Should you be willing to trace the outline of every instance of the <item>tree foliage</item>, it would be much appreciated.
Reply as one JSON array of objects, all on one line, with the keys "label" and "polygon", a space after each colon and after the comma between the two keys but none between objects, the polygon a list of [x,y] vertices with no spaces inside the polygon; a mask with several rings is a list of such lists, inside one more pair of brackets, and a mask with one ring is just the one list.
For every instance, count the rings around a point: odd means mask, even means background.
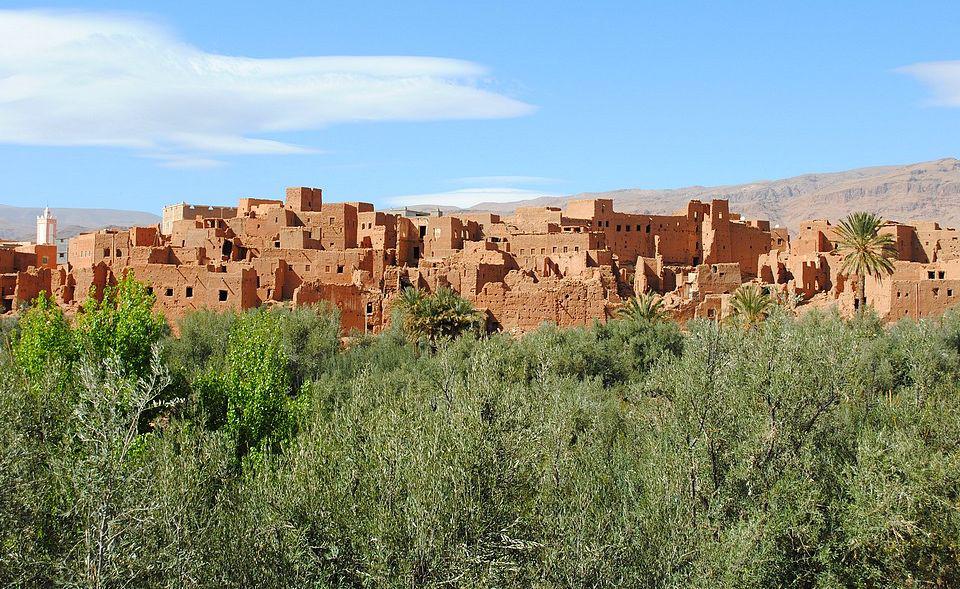
[{"label": "tree foliage", "polygon": [[19,319],[17,337],[13,346],[13,355],[18,365],[30,381],[36,383],[42,382],[51,375],[59,376],[61,380],[53,385],[56,391],[62,391],[66,383],[62,379],[68,375],[75,359],[75,345],[70,326],[60,307],[45,292],[41,292]]},{"label": "tree foliage", "polygon": [[619,318],[635,322],[644,322],[653,323],[667,320],[668,316],[666,311],[663,306],[663,299],[654,293],[642,293],[636,297],[630,298],[623,306],[618,309],[617,314]]},{"label": "tree foliage", "polygon": [[[623,319],[568,330],[546,325],[524,336],[459,337],[420,355],[398,333],[361,337],[342,347],[331,310],[273,310],[187,317],[160,352],[156,345],[136,377],[120,355],[80,359],[63,395],[36,394],[51,384],[25,373],[10,349],[0,350],[0,584],[7,586],[280,587],[951,587],[960,585],[960,320],[952,312],[941,320],[884,325],[867,313],[850,320],[811,311],[800,319],[769,312],[761,329],[730,329],[711,320],[677,324]],[[169,380],[179,376],[185,389],[185,406],[161,403]]]},{"label": "tree foliage", "polygon": [[170,330],[164,316],[153,310],[155,297],[144,284],[136,280],[133,274],[128,272],[117,284],[106,288],[100,302],[91,296],[86,301],[76,321],[76,331],[79,349],[89,358],[98,359],[114,358],[125,375],[144,375],[148,372],[153,346]]},{"label": "tree foliage", "polygon": [[767,291],[759,285],[754,283],[748,283],[740,286],[734,293],[731,299],[731,304],[733,311],[733,317],[741,322],[745,327],[750,328],[759,324],[769,315],[775,304]]},{"label": "tree foliage", "polygon": [[426,294],[419,290],[408,288],[402,291],[396,300],[395,305],[400,314],[400,319],[403,331],[412,342],[423,343],[435,348],[440,341],[454,339],[466,333],[477,333],[483,326],[484,318],[473,306],[470,302],[464,299],[451,289],[443,287],[431,294]]},{"label": "tree foliage", "polygon": [[865,306],[864,281],[866,277],[881,279],[895,271],[893,261],[898,256],[893,235],[886,233],[879,233],[885,222],[880,216],[866,212],[855,212],[842,219],[836,229],[837,239],[837,250],[842,258],[840,269],[842,273],[859,276],[860,280],[860,295],[858,299],[858,308],[862,310]]}]

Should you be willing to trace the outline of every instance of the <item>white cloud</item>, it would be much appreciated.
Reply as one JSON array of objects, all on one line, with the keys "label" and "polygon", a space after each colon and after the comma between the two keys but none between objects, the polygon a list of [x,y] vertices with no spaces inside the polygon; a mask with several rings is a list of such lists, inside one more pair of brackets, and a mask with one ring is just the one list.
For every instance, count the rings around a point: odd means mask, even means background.
[{"label": "white cloud", "polygon": [[532,185],[555,184],[562,181],[554,178],[535,176],[473,176],[453,179],[453,182],[461,184],[478,184],[489,183],[501,185]]},{"label": "white cloud", "polygon": [[531,113],[534,107],[484,88],[485,67],[467,61],[427,57],[364,57],[334,56],[263,59],[211,54],[178,39],[162,27],[145,19],[112,14],[33,10],[0,10],[0,144],[112,146],[173,154],[290,154],[315,152],[311,148],[261,137],[273,133],[318,129],[333,124],[360,121],[410,121],[515,117]]},{"label": "white cloud", "polygon": [[468,188],[458,190],[436,193],[397,196],[388,198],[387,201],[393,206],[427,205],[450,206],[462,208],[467,208],[485,202],[495,202],[499,203],[526,200],[542,197],[552,197],[558,195],[518,188]]},{"label": "white cloud", "polygon": [[897,69],[897,71],[911,75],[927,86],[933,93],[932,103],[939,106],[960,107],[960,61],[942,61],[938,62],[931,62],[919,63]]}]

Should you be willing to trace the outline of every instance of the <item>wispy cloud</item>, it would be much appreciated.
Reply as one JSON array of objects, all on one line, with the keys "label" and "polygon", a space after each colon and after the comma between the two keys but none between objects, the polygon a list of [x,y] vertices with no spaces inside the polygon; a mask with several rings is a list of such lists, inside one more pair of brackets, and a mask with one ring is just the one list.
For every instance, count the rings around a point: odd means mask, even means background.
[{"label": "wispy cloud", "polygon": [[456,178],[450,181],[459,184],[471,184],[475,185],[480,184],[513,185],[541,185],[556,184],[562,182],[560,179],[537,176],[518,176],[504,175],[502,176],[475,176]]},{"label": "wispy cloud", "polygon": [[931,104],[939,106],[960,107],[960,61],[941,61],[918,63],[900,68],[896,71],[913,76],[930,89],[932,93]]},{"label": "wispy cloud", "polygon": [[538,191],[516,188],[469,188],[437,193],[419,194],[397,196],[388,198],[387,201],[394,206],[427,205],[450,206],[466,208],[485,202],[495,202],[499,203],[526,200],[541,197],[552,197],[557,195]]},{"label": "wispy cloud", "polygon": [[126,15],[38,10],[0,12],[0,143],[33,145],[110,146],[177,155],[270,154],[314,153],[312,148],[271,139],[270,134],[317,129],[334,124],[361,121],[413,121],[517,117],[533,112],[533,106],[484,88],[481,80],[488,76],[486,68],[471,62],[443,58],[388,56],[380,57],[327,56],[260,59],[208,53],[183,41],[155,22]]}]

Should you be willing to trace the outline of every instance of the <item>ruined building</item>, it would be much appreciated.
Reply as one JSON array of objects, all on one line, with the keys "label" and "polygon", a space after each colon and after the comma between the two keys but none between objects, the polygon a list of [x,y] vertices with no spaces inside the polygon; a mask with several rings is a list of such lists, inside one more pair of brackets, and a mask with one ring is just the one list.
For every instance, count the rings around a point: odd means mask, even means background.
[{"label": "ruined building", "polygon": [[[424,214],[376,211],[372,204],[361,202],[325,202],[319,188],[289,187],[283,200],[241,198],[237,207],[212,207],[183,204],[165,207],[161,225],[84,234],[70,239],[67,264],[56,264],[56,245],[0,247],[0,286],[6,311],[48,289],[66,307],[76,306],[90,293],[99,298],[104,288],[128,271],[151,286],[159,308],[172,318],[194,309],[243,309],[283,302],[304,305],[326,300],[340,307],[344,330],[377,331],[389,321],[391,300],[404,288],[452,288],[486,314],[489,328],[521,332],[548,321],[565,327],[610,319],[626,298],[647,290],[662,293],[670,311],[680,320],[696,317],[720,318],[728,314],[731,294],[745,282],[763,283],[776,295],[801,305],[851,307],[859,280],[839,275],[832,226],[824,220],[805,223],[792,243],[787,231],[763,221],[746,221],[730,211],[727,200],[693,201],[672,216],[616,212],[610,199],[574,200],[566,208],[524,207],[509,216],[470,212]],[[883,229],[896,235],[899,259],[894,277],[866,283],[867,298],[885,318],[922,317],[941,312],[960,294],[960,245],[955,231],[931,223],[889,224]]]}]

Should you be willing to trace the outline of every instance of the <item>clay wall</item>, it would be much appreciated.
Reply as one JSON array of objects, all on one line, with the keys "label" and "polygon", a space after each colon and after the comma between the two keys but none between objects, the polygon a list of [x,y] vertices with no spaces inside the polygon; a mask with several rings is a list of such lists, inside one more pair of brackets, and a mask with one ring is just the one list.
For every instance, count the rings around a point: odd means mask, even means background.
[{"label": "clay wall", "polygon": [[162,214],[162,220],[158,230],[164,235],[170,235],[172,231],[173,225],[176,221],[185,220],[190,220],[200,218],[229,218],[236,217],[238,213],[238,209],[234,207],[215,206],[203,205],[192,205],[183,203],[163,207]]},{"label": "clay wall", "polygon": [[300,187],[288,187],[286,190],[285,207],[296,212],[317,212],[321,210],[322,204],[322,191],[320,188]]},{"label": "clay wall", "polygon": [[241,268],[229,269],[224,266],[176,266],[161,264],[147,264],[130,268],[136,279],[146,283],[156,297],[156,307],[169,317],[177,317],[188,311],[204,308],[218,310],[242,310],[255,307],[260,303],[256,288],[256,271],[250,268]]},{"label": "clay wall", "polygon": [[91,267],[101,262],[121,265],[125,263],[130,251],[130,231],[102,230],[94,233],[83,234],[70,239],[68,260],[70,265],[74,267]]},{"label": "clay wall", "polygon": [[397,237],[398,221],[395,215],[379,212],[366,211],[358,213],[358,246],[367,248],[384,249],[393,249],[397,247]]}]

